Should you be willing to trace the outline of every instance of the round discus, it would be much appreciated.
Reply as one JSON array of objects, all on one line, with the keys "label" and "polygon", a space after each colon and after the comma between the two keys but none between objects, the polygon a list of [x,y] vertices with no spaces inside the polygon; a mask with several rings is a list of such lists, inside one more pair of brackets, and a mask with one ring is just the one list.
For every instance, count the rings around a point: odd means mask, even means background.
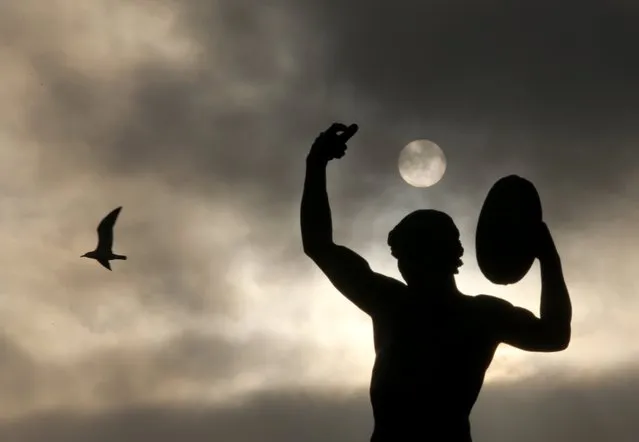
[{"label": "round discus", "polygon": [[476,257],[481,273],[494,284],[506,285],[518,282],[528,273],[535,259],[535,242],[542,218],[542,209],[539,195],[534,185],[529,181],[516,175],[509,175],[498,180],[489,191],[480,212],[476,233]]}]

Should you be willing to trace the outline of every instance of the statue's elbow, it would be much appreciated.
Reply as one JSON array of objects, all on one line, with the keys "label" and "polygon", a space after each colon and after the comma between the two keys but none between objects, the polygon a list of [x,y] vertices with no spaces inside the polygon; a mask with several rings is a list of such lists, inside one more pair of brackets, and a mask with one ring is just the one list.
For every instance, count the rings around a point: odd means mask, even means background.
[{"label": "statue's elbow", "polygon": [[313,259],[319,254],[319,251],[317,246],[310,242],[309,242],[304,241],[303,244],[302,248],[305,255],[310,258]]},{"label": "statue's elbow", "polygon": [[302,246],[304,254],[314,261],[321,260],[330,252],[330,246],[334,244],[329,240],[323,238],[305,237],[303,235],[302,242]]},{"label": "statue's elbow", "polygon": [[568,327],[562,330],[557,334],[556,341],[556,351],[561,351],[565,350],[569,347],[571,340],[571,329],[569,325]]},{"label": "statue's elbow", "polygon": [[310,257],[314,254],[317,247],[316,248],[316,243],[308,234],[303,231],[302,234],[302,249],[305,255],[309,256]]},{"label": "statue's elbow", "polygon": [[552,352],[556,352],[565,350],[569,347],[571,339],[571,329],[570,324],[549,323],[545,323],[543,329],[543,340],[546,351]]},{"label": "statue's elbow", "polygon": [[324,248],[315,244],[303,244],[303,253],[315,263],[319,265],[319,264],[323,259],[323,255],[325,255]]}]

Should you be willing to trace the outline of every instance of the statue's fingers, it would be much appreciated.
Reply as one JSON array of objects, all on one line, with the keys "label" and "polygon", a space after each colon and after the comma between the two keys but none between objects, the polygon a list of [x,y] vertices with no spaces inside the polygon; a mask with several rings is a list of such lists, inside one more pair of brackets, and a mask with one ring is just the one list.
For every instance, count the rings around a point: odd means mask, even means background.
[{"label": "statue's fingers", "polygon": [[345,124],[334,122],[326,132],[336,136],[337,132],[342,132],[347,130],[349,128]]},{"label": "statue's fingers", "polygon": [[348,141],[351,137],[355,135],[355,134],[358,130],[358,125],[356,124],[352,124],[346,128],[340,135],[340,138],[342,142],[344,142]]}]

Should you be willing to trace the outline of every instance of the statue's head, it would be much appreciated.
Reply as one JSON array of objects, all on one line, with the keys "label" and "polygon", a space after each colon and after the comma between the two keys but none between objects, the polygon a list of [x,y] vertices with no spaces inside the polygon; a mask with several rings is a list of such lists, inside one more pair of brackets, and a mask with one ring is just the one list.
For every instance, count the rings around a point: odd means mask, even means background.
[{"label": "statue's head", "polygon": [[461,258],[464,251],[460,241],[460,233],[451,217],[440,211],[429,209],[424,209],[412,212],[400,221],[391,231],[388,236],[388,245],[390,246],[392,255],[398,260],[398,268],[403,277],[409,285],[413,282],[418,282],[425,278],[439,278],[457,274],[459,268],[462,264]]}]

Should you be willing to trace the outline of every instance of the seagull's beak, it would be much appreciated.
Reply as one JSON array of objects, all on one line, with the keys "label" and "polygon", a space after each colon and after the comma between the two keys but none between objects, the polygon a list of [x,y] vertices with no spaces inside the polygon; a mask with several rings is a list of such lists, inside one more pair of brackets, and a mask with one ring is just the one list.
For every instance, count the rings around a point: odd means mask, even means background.
[{"label": "seagull's beak", "polygon": [[86,257],[86,253],[80,256],[81,257]]}]

